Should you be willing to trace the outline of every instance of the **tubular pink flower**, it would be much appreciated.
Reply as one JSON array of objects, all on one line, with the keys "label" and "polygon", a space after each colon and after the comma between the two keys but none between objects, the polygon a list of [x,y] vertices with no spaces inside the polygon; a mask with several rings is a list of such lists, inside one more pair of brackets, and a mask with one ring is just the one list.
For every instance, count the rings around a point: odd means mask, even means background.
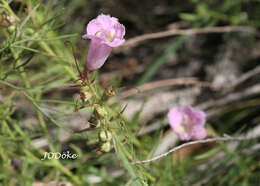
[{"label": "tubular pink flower", "polygon": [[92,70],[100,68],[105,62],[109,55],[112,49],[112,47],[116,47],[119,46],[124,43],[125,27],[121,24],[119,23],[117,18],[111,17],[110,15],[106,15],[100,14],[97,18],[90,21],[87,26],[86,31],[87,33],[82,37],[85,39],[91,39],[90,47],[88,53],[86,64],[86,69],[88,70]]},{"label": "tubular pink flower", "polygon": [[207,136],[207,132],[204,126],[205,126],[206,116],[205,112],[201,111],[197,111],[191,107],[189,106],[183,106],[185,107],[177,108],[179,107],[174,107],[169,111],[168,116],[169,121],[170,125],[175,133],[183,140],[188,140],[192,139],[195,140],[199,140],[204,138]]}]

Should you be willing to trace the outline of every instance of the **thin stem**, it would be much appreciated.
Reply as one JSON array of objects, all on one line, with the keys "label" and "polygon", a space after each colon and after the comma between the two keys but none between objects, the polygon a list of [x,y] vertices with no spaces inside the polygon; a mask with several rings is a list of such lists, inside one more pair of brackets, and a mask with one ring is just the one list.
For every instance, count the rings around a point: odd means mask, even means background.
[{"label": "thin stem", "polygon": [[250,137],[245,137],[243,136],[239,137],[235,137],[225,136],[223,137],[211,138],[207,139],[194,141],[188,142],[173,148],[167,152],[160,155],[154,157],[150,159],[139,161],[134,162],[131,164],[140,164],[147,163],[158,160],[170,154],[171,153],[176,151],[180,149],[191,145],[198,144],[206,143],[210,142],[225,141],[237,141],[248,140],[253,139],[258,137],[260,136]]},{"label": "thin stem", "polygon": [[124,48],[127,47],[133,47],[137,45],[141,42],[146,40],[155,39],[172,36],[177,35],[189,35],[202,34],[215,33],[234,32],[254,32],[254,29],[250,27],[246,26],[218,26],[214,27],[199,28],[185,29],[175,29],[148,34],[141,35],[130,39],[125,42],[123,46]]}]

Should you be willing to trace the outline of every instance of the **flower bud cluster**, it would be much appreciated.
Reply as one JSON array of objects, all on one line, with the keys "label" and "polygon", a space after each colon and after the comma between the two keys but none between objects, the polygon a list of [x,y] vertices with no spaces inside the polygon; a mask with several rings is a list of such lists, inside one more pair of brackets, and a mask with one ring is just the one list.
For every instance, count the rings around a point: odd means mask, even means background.
[{"label": "flower bud cluster", "polygon": [[8,27],[15,23],[15,19],[14,16],[13,16],[10,14],[8,14],[4,12],[4,14],[3,12],[0,16],[0,26],[7,27]]},{"label": "flower bud cluster", "polygon": [[100,130],[98,134],[99,140],[101,144],[101,151],[105,152],[109,152],[112,147],[111,142],[112,138],[112,134],[109,130],[109,123],[112,119],[108,113],[109,109],[105,104],[106,100],[110,97],[115,95],[115,91],[113,90],[112,86],[105,89],[101,97],[98,95],[96,86],[91,86],[95,81],[91,81],[91,74],[94,70],[98,69],[103,66],[105,62],[109,56],[113,48],[122,45],[125,41],[124,37],[125,35],[125,27],[121,24],[117,18],[107,15],[101,14],[96,18],[92,20],[88,23],[86,28],[86,32],[83,36],[84,39],[90,39],[90,44],[84,70],[84,75],[79,78],[79,83],[81,87],[80,92],[80,97],[81,103],[79,109],[89,107],[93,108],[93,114],[90,120],[91,126],[94,126]]},{"label": "flower bud cluster", "polygon": [[[100,148],[102,152],[109,152],[112,148],[111,142],[112,138],[112,135],[110,131],[102,128],[99,132],[98,135],[99,141],[101,145]],[[108,117],[108,113],[105,107],[97,104],[95,104],[94,107],[94,115],[98,124],[99,122],[100,124],[99,126],[105,127],[103,126],[107,123],[104,121],[107,121],[109,116]]]},{"label": "flower bud cluster", "polygon": [[97,104],[95,104],[94,107],[94,113],[96,117],[96,118],[100,118],[101,119],[105,118],[108,114],[104,106],[101,106]]},{"label": "flower bud cluster", "polygon": [[2,14],[1,12],[0,19],[0,26],[5,27],[6,27],[9,33],[13,33],[15,31],[16,27],[15,21],[16,21],[14,16],[5,12],[3,12]]},{"label": "flower bud cluster", "polygon": [[[88,85],[88,86],[81,87],[80,93],[81,107],[82,108],[83,108],[88,105],[93,108],[93,114],[89,121],[91,127],[95,126],[94,127],[99,130],[98,137],[100,144],[100,150],[103,152],[109,152],[112,148],[111,142],[112,138],[112,134],[111,133],[107,128],[109,128],[107,123],[110,119],[110,117],[107,110],[108,109],[104,104],[104,102],[102,98],[99,100],[95,98],[98,97],[94,91],[91,91],[93,87],[89,87],[92,85]],[[112,92],[112,88],[111,90],[109,90],[111,96]],[[106,90],[105,90],[103,94],[105,94]],[[101,100],[103,104],[100,104]]]},{"label": "flower bud cluster", "polygon": [[112,138],[112,134],[107,130],[101,130],[99,133],[99,139],[101,144],[101,148],[100,146],[102,152],[108,152],[110,151],[112,147],[111,142]]}]

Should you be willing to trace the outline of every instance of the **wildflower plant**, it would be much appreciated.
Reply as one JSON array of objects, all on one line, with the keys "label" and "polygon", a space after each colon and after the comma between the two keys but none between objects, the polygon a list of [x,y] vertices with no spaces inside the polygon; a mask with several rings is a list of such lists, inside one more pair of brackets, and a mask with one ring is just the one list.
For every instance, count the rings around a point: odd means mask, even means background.
[{"label": "wildflower plant", "polygon": [[[1,28],[6,39],[1,45],[0,53],[1,61],[1,71],[0,78],[2,95],[7,98],[5,104],[1,104],[0,120],[1,124],[4,128],[1,134],[8,143],[1,143],[0,147],[1,165],[1,172],[11,164],[7,162],[8,156],[12,159],[14,154],[18,154],[22,157],[25,157],[25,163],[31,165],[36,163],[40,166],[38,171],[24,167],[23,171],[35,178],[35,173],[41,171],[40,175],[49,174],[55,175],[59,171],[63,178],[67,176],[70,181],[78,185],[84,185],[90,181],[83,178],[85,174],[73,174],[69,169],[65,167],[69,162],[64,160],[54,159],[41,160],[44,155],[44,151],[37,147],[38,143],[34,141],[35,135],[29,136],[28,133],[32,133],[47,140],[44,144],[44,148],[48,148],[48,152],[62,154],[60,147],[59,134],[62,130],[61,136],[68,134],[76,138],[85,139],[87,143],[94,144],[94,151],[102,152],[108,152],[115,148],[118,153],[118,157],[122,160],[123,164],[130,171],[134,180],[142,176],[136,174],[126,155],[125,147],[122,142],[127,134],[119,131],[125,130],[124,120],[122,116],[123,109],[118,106],[112,108],[107,102],[110,97],[115,96],[115,90],[110,86],[104,89],[98,83],[94,70],[102,66],[110,53],[112,47],[116,47],[124,42],[123,38],[125,33],[124,26],[118,23],[117,19],[106,15],[100,17],[109,18],[107,23],[104,19],[102,24],[115,24],[103,33],[103,26],[97,24],[98,33],[93,35],[93,27],[90,26],[90,32],[87,33],[91,40],[91,49],[89,50],[85,70],[81,72],[81,68],[77,61],[74,54],[67,45],[68,42],[75,48],[74,42],[77,34],[59,35],[53,28],[60,24],[61,14],[46,14],[54,5],[46,7],[35,3],[30,4],[25,3],[29,12],[25,17],[20,17],[14,12],[7,1],[1,1],[1,13]],[[19,103],[19,100],[25,100],[32,104],[36,112],[36,116],[39,120],[39,126],[27,125],[21,127],[11,115],[17,112],[23,115],[22,110],[17,111],[14,105],[15,98]],[[91,119],[87,122],[85,117],[80,119],[86,123],[86,130],[74,131],[65,128],[59,118],[76,113],[87,112],[92,113]],[[78,94],[80,95],[73,101],[63,100],[60,98],[56,100],[46,99],[42,99],[43,93],[55,89],[75,89],[79,89]],[[83,150],[77,147],[72,145],[73,153],[77,152],[78,158],[73,166],[78,167],[78,171],[87,170],[89,166],[82,158]],[[15,176],[16,172],[5,173],[8,179],[0,179],[6,185],[16,182],[21,182],[22,185],[32,185],[31,181]],[[49,113],[45,111],[42,105],[43,103],[56,104],[65,104],[57,110],[58,114]],[[32,73],[32,69],[28,68],[33,60],[36,64],[40,61],[46,61],[37,65],[42,69],[36,69],[37,73]],[[76,67],[79,74],[77,75],[74,69],[70,68],[76,59]],[[55,135],[54,136],[48,132],[55,128],[53,125],[57,126]],[[27,140],[21,141],[21,145],[17,143],[16,139],[26,138]],[[71,86],[71,79],[75,81],[77,86]],[[139,185],[141,185],[140,179],[134,181]],[[7,149],[7,154],[3,155],[3,149]],[[10,124],[16,129],[12,132]],[[7,83],[14,80],[15,84]],[[5,145],[13,144],[12,148]],[[37,56],[36,61],[33,56]],[[24,15],[23,11],[20,15]]]},{"label": "wildflower plant", "polygon": [[[91,108],[90,111],[93,112],[92,116],[89,122],[90,125],[96,128],[100,128],[98,136],[101,144],[100,147],[103,152],[109,152],[112,146],[111,143],[112,137],[111,128],[113,128],[110,123],[117,118],[112,117],[110,108],[107,104],[107,98],[115,95],[115,91],[111,86],[103,90],[102,95],[99,95],[99,91],[95,81],[95,77],[90,76],[93,71],[99,68],[104,64],[110,53],[113,47],[119,46],[124,42],[125,28],[122,24],[119,23],[117,18],[111,17],[110,15],[106,15],[101,14],[97,18],[92,20],[88,23],[86,28],[87,34],[83,35],[84,39],[88,38],[91,39],[90,46],[88,52],[84,70],[84,73],[80,72],[76,59],[75,62],[80,75],[78,81],[79,79],[80,93],[80,100],[77,100],[76,111],[89,107]],[[115,127],[119,127],[118,125]]]},{"label": "wildflower plant", "polygon": [[[160,122],[154,124],[146,123],[141,116],[146,103],[130,118],[126,118],[124,114],[127,104],[122,105],[118,98],[119,89],[114,81],[105,86],[99,82],[99,70],[105,63],[109,63],[109,56],[114,48],[124,45],[127,28],[122,23],[123,18],[131,21],[138,21],[138,16],[127,16],[115,18],[112,10],[111,15],[101,14],[93,19],[86,19],[86,14],[74,21],[73,12],[84,7],[86,13],[89,9],[85,1],[42,1],[30,0],[26,1],[6,0],[0,0],[0,133],[0,185],[40,185],[61,184],[61,180],[73,185],[131,185],[187,185],[187,179],[204,159],[209,159],[220,150],[225,151],[225,157],[219,166],[225,170],[231,158],[236,165],[231,170],[245,180],[245,186],[258,161],[246,154],[255,143],[242,143],[233,151],[229,151],[226,145],[219,146],[208,152],[203,152],[197,156],[191,156],[190,160],[183,162],[175,162],[170,154],[184,147],[198,143],[238,140],[243,141],[246,137],[234,138],[227,136],[212,139],[208,134],[211,130],[210,126],[205,127],[206,123],[206,113],[190,106],[174,107],[169,110],[167,119],[167,110],[163,108],[162,115],[155,113],[153,119],[159,118]],[[150,79],[167,60],[173,51],[177,51],[190,36],[185,35],[177,38],[150,67],[140,73],[142,78],[136,84],[142,84]],[[155,155],[163,140],[168,134],[167,130],[169,125],[174,133],[182,140],[190,141],[161,154]],[[214,16],[220,16],[212,11],[207,11],[211,17],[199,16],[195,27],[215,25],[218,21]],[[218,166],[204,172],[209,177],[219,171]],[[235,3],[225,3],[225,11]],[[239,161],[244,149],[248,150],[243,155],[243,161]],[[222,25],[230,20],[222,17]],[[195,179],[201,180],[201,175],[199,171]],[[206,6],[200,6],[196,9],[202,11]],[[139,88],[134,87],[135,91],[139,93]],[[231,176],[227,175],[225,180],[229,180]],[[143,23],[138,22],[140,29]],[[239,183],[234,178],[233,183]],[[214,135],[218,134],[212,129]],[[200,4],[199,0],[194,4]],[[84,23],[87,23],[86,29]]]},{"label": "wildflower plant", "polygon": [[[87,24],[86,31],[87,33],[82,38],[91,40],[84,69],[81,73],[76,60],[76,65],[80,75],[77,81],[80,88],[79,97],[76,101],[75,110],[78,111],[85,109],[92,113],[92,115],[88,122],[91,128],[98,131],[96,138],[99,140],[99,145],[98,149],[104,153],[109,152],[114,148],[127,170],[131,172],[131,176],[137,180],[135,181],[137,185],[142,185],[142,181],[138,180],[142,177],[142,174],[137,175],[134,169],[127,158],[133,159],[132,155],[127,152],[127,147],[122,142],[127,142],[127,144],[132,144],[132,140],[128,137],[130,136],[129,131],[125,125],[126,121],[122,115],[126,107],[118,111],[115,107],[111,107],[108,102],[110,98],[116,95],[117,90],[110,86],[104,89],[100,88],[96,80],[95,73],[93,76],[93,71],[99,69],[106,61],[113,47],[117,47],[124,43],[125,27],[119,23],[117,18],[112,17],[109,15],[100,14],[97,18],[92,20]],[[83,133],[84,131],[78,131]]]}]

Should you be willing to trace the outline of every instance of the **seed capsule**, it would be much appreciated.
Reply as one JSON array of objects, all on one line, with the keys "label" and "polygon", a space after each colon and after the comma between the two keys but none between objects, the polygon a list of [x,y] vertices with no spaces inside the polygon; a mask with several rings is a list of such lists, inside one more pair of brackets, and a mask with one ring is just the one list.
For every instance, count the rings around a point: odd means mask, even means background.
[{"label": "seed capsule", "polygon": [[110,142],[106,142],[102,144],[101,147],[101,151],[104,152],[109,152],[110,151],[112,147],[111,148],[111,143]]},{"label": "seed capsule", "polygon": [[80,97],[83,102],[85,102],[89,100],[92,96],[90,92],[81,90],[80,93]]},{"label": "seed capsule", "polygon": [[95,107],[95,113],[97,117],[99,117],[103,118],[107,115],[107,111],[106,111],[105,107],[101,106],[96,104]]},{"label": "seed capsule", "polygon": [[108,131],[101,130],[99,133],[99,138],[101,142],[104,142],[111,141],[112,137],[112,134]]}]

